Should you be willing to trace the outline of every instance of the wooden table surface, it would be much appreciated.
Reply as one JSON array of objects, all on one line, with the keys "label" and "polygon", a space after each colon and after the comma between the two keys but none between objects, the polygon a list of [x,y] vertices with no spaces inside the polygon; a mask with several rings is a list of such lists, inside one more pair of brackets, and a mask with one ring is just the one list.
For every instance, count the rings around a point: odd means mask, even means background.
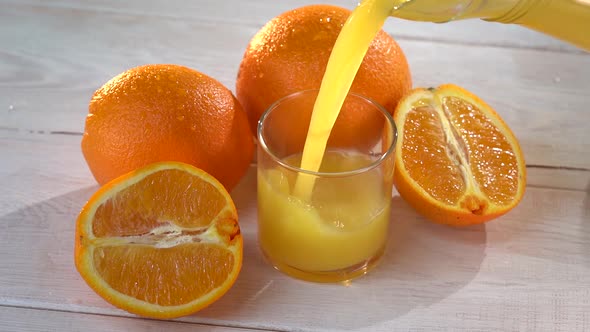
[{"label": "wooden table surface", "polygon": [[[89,100],[93,91],[113,76],[129,68],[146,63],[175,63],[188,66],[214,77],[234,91],[238,66],[248,41],[264,23],[282,12],[313,2],[258,0],[78,1],[0,0],[0,331],[340,331],[590,331],[590,54],[521,27],[473,21],[437,25],[389,19],[384,28],[398,40],[410,63],[415,86],[433,86],[448,82],[459,84],[479,95],[502,115],[521,142],[527,163],[528,187],[522,203],[509,214],[486,225],[457,229],[433,225],[416,214],[396,193],[393,199],[390,245],[380,266],[349,286],[306,283],[286,277],[265,264],[256,245],[255,175],[252,169],[232,194],[238,208],[245,241],[244,265],[236,284],[222,299],[197,314],[172,321],[147,320],[129,314],[106,303],[87,286],[76,271],[73,262],[74,223],[80,208],[98,187],[81,155],[80,142]],[[330,3],[353,9],[357,1],[332,0]]]}]

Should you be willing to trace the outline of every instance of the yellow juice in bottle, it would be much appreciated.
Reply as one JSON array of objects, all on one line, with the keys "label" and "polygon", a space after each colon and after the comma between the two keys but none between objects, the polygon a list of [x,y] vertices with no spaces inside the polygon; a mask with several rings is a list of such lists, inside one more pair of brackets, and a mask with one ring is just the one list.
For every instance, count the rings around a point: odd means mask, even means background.
[{"label": "yellow juice in bottle", "polygon": [[464,19],[479,18],[492,22],[508,23],[517,24],[543,33],[573,44],[590,52],[590,0],[457,0],[392,0],[395,4],[391,16],[417,21],[442,22]]},{"label": "yellow juice in bottle", "polygon": [[[365,273],[368,267],[380,257],[385,247],[389,222],[391,195],[383,192],[387,188],[382,185],[384,180],[380,170],[375,170],[342,177],[318,179],[315,183],[308,202],[292,195],[296,174],[288,169],[279,166],[272,169],[263,170],[258,176],[258,202],[259,206],[258,227],[258,240],[263,251],[276,267],[292,276],[314,281],[335,281],[352,278]],[[320,171],[333,173],[350,171],[369,165],[375,161],[363,154],[328,150],[324,156]],[[286,164],[298,165],[302,155],[296,155],[285,160]],[[332,272],[343,270],[351,271],[345,278]]]}]

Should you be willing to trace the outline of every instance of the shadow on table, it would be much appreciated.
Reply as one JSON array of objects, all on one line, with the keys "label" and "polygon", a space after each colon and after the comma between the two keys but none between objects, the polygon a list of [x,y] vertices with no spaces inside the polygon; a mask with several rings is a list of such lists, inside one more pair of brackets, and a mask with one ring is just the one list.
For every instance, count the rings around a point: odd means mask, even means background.
[{"label": "shadow on table", "polygon": [[469,284],[479,272],[480,266],[485,256],[486,240],[486,231],[484,225],[456,228],[431,223],[420,216],[397,195],[392,202],[392,224],[388,249],[378,267],[355,285],[358,289],[358,301],[359,305],[373,308],[373,312],[367,312],[367,318],[360,321],[375,323],[390,320],[404,315],[415,309],[428,307],[441,301]]},{"label": "shadow on table", "polygon": [[[12,285],[12,287],[2,287],[2,293],[0,297],[12,297],[22,300],[32,299],[64,306],[70,303],[80,304],[86,303],[86,299],[81,299],[79,295],[91,292],[77,273],[74,266],[74,239],[76,218],[88,198],[97,190],[99,186],[91,186],[51,198],[41,202],[29,205],[0,217],[0,241],[5,249],[0,252],[0,261],[5,268],[0,270],[0,285]],[[97,296],[96,301],[102,301]]]},{"label": "shadow on table", "polygon": [[[255,176],[250,173],[232,194],[239,210],[244,238],[244,261],[240,276],[230,291],[207,309],[180,320],[213,324],[276,329],[295,327],[311,331],[326,328],[342,330],[366,327],[395,319],[417,308],[427,307],[443,300],[469,283],[477,273],[484,254],[486,235],[484,227],[454,229],[429,223],[412,211],[398,196],[393,199],[390,244],[380,264],[365,277],[355,280],[349,285],[307,283],[284,276],[265,263],[258,249],[256,235],[256,189]],[[61,305],[89,306],[89,310],[113,313],[119,311],[92,293],[75,271],[73,256],[75,221],[81,208],[97,187],[91,186],[43,201],[0,217],[0,240],[14,247],[10,252],[0,253],[0,260],[6,266],[21,266],[0,276],[0,283],[19,285],[26,279],[28,284],[3,290],[2,296],[21,298],[38,298]]]},{"label": "shadow on table", "polygon": [[[582,238],[584,242],[584,250],[585,254],[590,253],[590,181],[586,188],[586,193],[583,205],[583,209],[582,214],[583,218],[581,230],[583,234],[582,233]],[[586,259],[585,261],[588,267],[590,267],[590,259]]]},{"label": "shadow on table", "polygon": [[332,284],[319,284],[300,281],[286,276],[270,267],[263,259],[256,242],[256,186],[254,177],[244,181],[233,194],[239,210],[244,237],[244,263],[240,276],[230,291],[218,303],[187,319],[194,321],[205,318],[218,325],[228,318],[228,309],[232,318],[251,328],[279,330],[290,328],[313,331],[325,329],[342,330],[365,328],[400,317],[418,308],[428,307],[441,301],[469,284],[477,274],[485,255],[486,241],[485,225],[462,228],[454,228],[433,224],[425,220],[415,212],[399,197],[393,197],[389,245],[379,265],[367,275],[354,281],[350,285]]},{"label": "shadow on table", "polygon": [[574,190],[528,187],[521,203],[504,216],[487,224],[488,248],[491,252],[505,255],[507,266],[512,262],[518,261],[519,265],[514,267],[511,272],[518,275],[518,271],[525,274],[540,262],[545,261],[547,265],[540,269],[550,277],[554,278],[549,271],[556,265],[568,271],[559,271],[573,280],[587,280],[583,270],[579,269],[580,266],[590,266],[590,208],[590,185],[585,192]]}]

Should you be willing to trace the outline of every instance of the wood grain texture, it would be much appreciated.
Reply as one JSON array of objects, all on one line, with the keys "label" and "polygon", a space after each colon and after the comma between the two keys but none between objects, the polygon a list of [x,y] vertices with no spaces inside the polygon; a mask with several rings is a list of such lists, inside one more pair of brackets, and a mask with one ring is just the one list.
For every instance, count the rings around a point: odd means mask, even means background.
[{"label": "wood grain texture", "polygon": [[151,331],[198,332],[246,332],[255,330],[197,324],[189,324],[178,322],[147,320],[132,318],[123,318],[114,316],[94,315],[65,312],[13,307],[6,307],[0,306],[0,330],[14,332],[56,332],[60,331],[99,332],[110,331],[114,332],[121,331],[143,331],[147,332]]},{"label": "wood grain texture", "polygon": [[[514,26],[471,21],[439,25],[389,19],[384,28],[398,40],[410,62],[415,86],[431,86],[456,82],[480,96],[501,114],[521,142],[527,163],[528,185],[524,200],[514,211],[486,225],[457,229],[430,224],[417,214],[396,194],[393,198],[389,247],[380,265],[368,275],[347,286],[311,284],[291,279],[270,268],[260,255],[256,242],[256,198],[255,175],[253,168],[233,192],[245,240],[244,267],[234,287],[220,300],[199,313],[172,323],[140,319],[109,305],[89,289],[76,272],[73,261],[74,222],[81,207],[98,188],[84,161],[80,149],[81,134],[91,93],[113,76],[133,66],[148,63],[180,63],[214,77],[233,91],[239,62],[249,40],[266,21],[287,10],[314,2],[309,0],[257,0],[81,1],[0,0],[0,213],[0,331],[188,330],[235,331],[249,330],[322,331],[590,331],[590,111],[590,55],[551,38]],[[353,9],[356,1],[335,0],[330,3]]]},{"label": "wood grain texture", "polygon": [[[216,25],[244,26],[256,29],[275,16],[292,9],[307,5],[321,3],[313,0],[286,0],[278,2],[273,0],[227,1],[222,5],[216,0],[201,0],[197,2],[182,0],[175,0],[163,2],[154,0],[144,1],[128,1],[124,3],[115,0],[101,1],[86,1],[82,3],[73,0],[48,2],[40,0],[2,0],[7,5],[34,8],[40,10],[53,9],[69,11],[73,13],[106,14],[134,17],[144,19],[159,18],[190,21],[201,21]],[[491,24],[479,20],[461,21],[444,24],[434,24],[401,20],[392,18],[385,23],[385,30],[391,30],[396,38],[428,40],[433,42],[486,45],[515,48],[530,48],[564,52],[581,53],[581,51],[565,43],[515,25]],[[334,0],[326,3],[347,8],[352,10],[358,2],[347,0]]]},{"label": "wood grain texture", "polygon": [[[308,331],[408,331],[450,331],[455,330],[488,331],[583,331],[590,328],[590,255],[590,198],[587,192],[529,187],[522,203],[507,215],[486,225],[457,229],[430,224],[420,217],[398,196],[394,196],[389,248],[381,264],[371,273],[347,286],[306,283],[291,279],[275,271],[264,262],[256,243],[255,173],[253,168],[232,194],[237,207],[245,243],[243,270],[233,288],[220,300],[201,312],[178,320],[183,322],[258,329]],[[0,305],[117,316],[132,316],[109,305],[90,290],[76,272],[73,263],[74,221],[80,208],[97,188],[78,150],[79,136],[18,133],[5,131],[0,137],[0,156],[12,156],[0,169],[0,181],[5,189],[0,196],[0,288]]]},{"label": "wood grain texture", "polygon": [[[97,2],[81,3],[75,2],[3,1],[0,16],[0,46],[0,127],[36,131],[82,132],[88,104],[93,92],[109,79],[128,68],[147,63],[179,63],[196,69],[215,78],[233,90],[240,60],[249,40],[267,20],[284,11],[307,3],[293,1],[271,5],[269,1],[237,2],[235,6],[228,4],[230,14],[226,18],[216,1],[198,2],[151,2],[143,6],[136,2]],[[447,83],[458,84],[477,94],[501,114],[520,140],[529,164],[590,169],[590,140],[585,124],[590,123],[590,112],[586,112],[590,88],[590,54],[575,52],[557,52],[549,46],[554,40],[543,36],[530,37],[520,28],[468,21],[464,27],[454,26],[447,35],[457,39],[449,41],[423,25],[404,28],[403,24],[386,26],[387,31],[395,35],[397,31],[420,31],[433,34],[432,38],[400,38],[399,42],[406,54],[412,70],[415,86],[427,87]],[[533,47],[516,48],[508,46],[521,39],[536,43]],[[513,38],[511,42],[501,42],[496,38]],[[353,7],[345,1],[339,1],[340,6]]]}]

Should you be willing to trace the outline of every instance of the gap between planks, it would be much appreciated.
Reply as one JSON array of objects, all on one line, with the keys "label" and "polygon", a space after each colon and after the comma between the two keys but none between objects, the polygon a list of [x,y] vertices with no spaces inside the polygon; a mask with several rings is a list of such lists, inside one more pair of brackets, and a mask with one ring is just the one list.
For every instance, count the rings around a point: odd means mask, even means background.
[{"label": "gap between planks", "polygon": [[[490,41],[483,42],[471,40],[465,41],[460,39],[444,38],[430,38],[423,36],[409,34],[405,32],[395,34],[395,40],[405,41],[426,42],[438,44],[457,45],[468,47],[531,50],[543,52],[574,54],[589,54],[585,51],[568,44],[564,47],[552,45],[521,45],[513,41],[498,42]],[[26,2],[0,1],[1,2],[6,2],[15,6],[20,6],[27,5],[31,7],[61,10],[69,12],[73,10],[106,14],[149,17],[179,21],[186,21],[191,22],[195,20],[195,17],[154,12],[139,11],[127,8],[121,10],[107,7],[78,5],[55,3],[47,2],[43,3],[33,2]],[[212,26],[216,26],[222,23],[227,23],[231,25],[239,24],[255,31],[261,28],[266,21],[256,22],[240,21],[236,21],[230,16],[226,17],[212,16],[198,16],[199,22]],[[333,3],[333,5],[338,5],[352,9],[353,7],[344,5],[344,3]],[[388,28],[385,25],[383,28],[387,33],[391,34]],[[278,10],[275,14],[278,15],[282,11]],[[273,17],[269,17],[265,20],[269,20]],[[301,6],[308,3],[302,3]]]},{"label": "gap between planks", "polygon": [[[527,164],[527,187],[534,188],[548,189],[567,190],[590,193],[590,168],[586,167],[574,167],[562,165]],[[14,133],[37,134],[61,137],[72,136],[82,136],[84,133],[73,131],[56,131],[42,130],[22,129],[11,127],[0,127],[0,133],[4,132],[14,134]],[[255,168],[256,164],[256,153],[250,166]]]},{"label": "gap between planks", "polygon": [[123,319],[127,319],[149,321],[164,323],[168,323],[181,324],[189,326],[216,327],[240,330],[243,329],[250,331],[258,331],[289,332],[289,330],[272,328],[254,327],[237,324],[226,324],[206,322],[198,322],[186,320],[182,318],[161,320],[138,316],[127,313],[123,313],[119,315],[104,312],[94,311],[88,311],[89,307],[84,307],[85,311],[77,311],[72,309],[52,308],[47,306],[43,306],[36,307],[31,304],[27,305],[21,304],[17,304],[13,305],[9,304],[0,304],[0,312],[3,308],[18,309],[25,311],[33,311],[59,313],[74,314],[84,316],[89,316]]}]

